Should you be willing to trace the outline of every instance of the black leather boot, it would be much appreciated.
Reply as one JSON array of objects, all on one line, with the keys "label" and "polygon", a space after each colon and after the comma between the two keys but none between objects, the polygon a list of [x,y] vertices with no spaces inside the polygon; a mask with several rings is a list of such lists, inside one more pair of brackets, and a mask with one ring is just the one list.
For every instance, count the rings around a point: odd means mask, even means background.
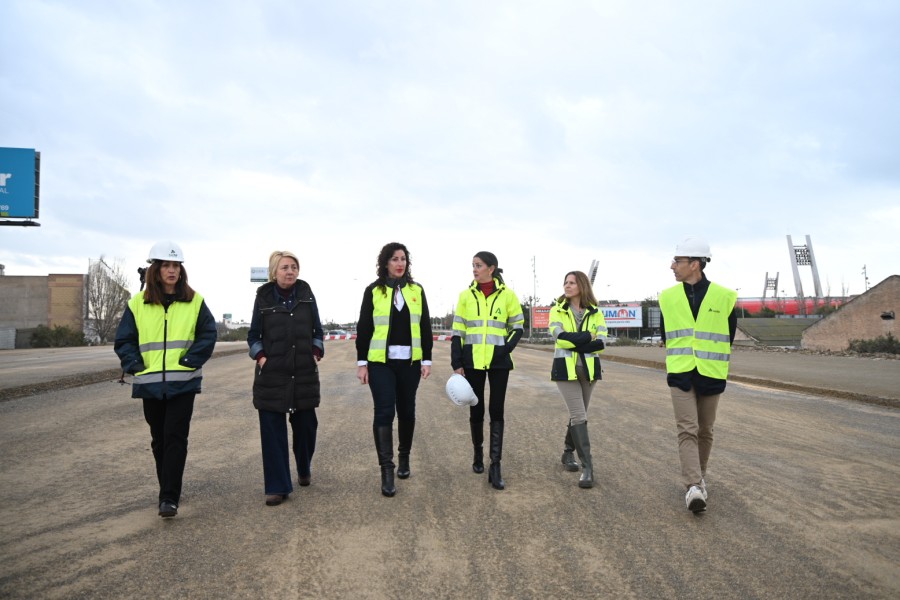
[{"label": "black leather boot", "polygon": [[470,427],[474,452],[472,468],[474,472],[479,474],[484,472],[483,455],[483,422],[470,423]]},{"label": "black leather boot", "polygon": [[502,451],[504,424],[504,421],[490,421],[490,458],[491,462],[489,470],[489,481],[496,490],[503,490],[505,487],[505,482],[502,478],[500,464],[502,456]]},{"label": "black leather boot", "polygon": [[561,458],[561,461],[566,471],[573,472],[579,471],[579,467],[578,463],[575,459],[574,452],[574,446],[572,440],[571,429],[569,425],[565,438],[564,447],[564,451]]},{"label": "black leather boot", "polygon": [[575,448],[582,463],[583,469],[578,485],[582,488],[589,488],[593,487],[593,482],[592,461],[590,443],[588,434],[587,423],[585,422],[570,427]]},{"label": "black leather boot", "polygon": [[376,449],[381,470],[381,490],[383,495],[387,497],[393,497],[396,492],[394,481],[393,445],[392,432],[392,426],[379,426],[373,428]]},{"label": "black leather boot", "polygon": [[415,421],[398,421],[398,436],[399,440],[398,451],[398,467],[396,473],[397,477],[404,480],[410,476],[409,458],[415,425]]}]

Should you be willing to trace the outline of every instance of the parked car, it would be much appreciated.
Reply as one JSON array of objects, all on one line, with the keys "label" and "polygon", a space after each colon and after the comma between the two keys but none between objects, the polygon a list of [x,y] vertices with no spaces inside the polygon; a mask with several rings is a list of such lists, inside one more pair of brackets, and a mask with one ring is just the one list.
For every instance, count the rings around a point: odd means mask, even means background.
[{"label": "parked car", "polygon": [[617,343],[618,341],[618,337],[614,336],[608,336],[605,342],[605,345],[613,345]]},{"label": "parked car", "polygon": [[645,344],[659,344],[661,341],[661,336],[657,335],[651,336],[645,336],[640,339],[640,343]]},{"label": "parked car", "polygon": [[340,329],[336,329],[338,330],[333,330],[325,332],[325,335],[340,336],[344,336],[349,335],[347,331]]}]

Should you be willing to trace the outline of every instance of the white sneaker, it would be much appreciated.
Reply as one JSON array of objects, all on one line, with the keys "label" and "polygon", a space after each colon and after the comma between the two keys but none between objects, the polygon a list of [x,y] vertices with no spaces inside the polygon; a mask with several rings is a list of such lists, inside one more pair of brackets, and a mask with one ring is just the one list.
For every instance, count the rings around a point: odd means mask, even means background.
[{"label": "white sneaker", "polygon": [[697,485],[693,485],[688,490],[685,496],[686,507],[692,512],[695,513],[701,512],[706,510],[706,495],[702,489]]}]

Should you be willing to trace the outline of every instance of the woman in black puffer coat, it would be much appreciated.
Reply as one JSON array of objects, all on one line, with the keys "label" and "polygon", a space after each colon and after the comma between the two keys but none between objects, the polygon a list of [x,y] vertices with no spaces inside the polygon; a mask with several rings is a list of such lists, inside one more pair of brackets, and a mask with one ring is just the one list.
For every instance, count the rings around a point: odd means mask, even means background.
[{"label": "woman in black puffer coat", "polygon": [[315,298],[308,283],[299,279],[299,261],[295,255],[287,251],[274,251],[269,258],[269,281],[258,289],[248,336],[249,354],[256,362],[253,390],[253,403],[259,414],[265,486],[266,504],[272,506],[280,504],[293,490],[291,477],[285,413],[293,430],[293,449],[301,486],[309,486],[311,479],[311,460],[315,449],[317,424],[315,409],[320,403],[320,389],[317,363],[324,356],[323,333]]}]

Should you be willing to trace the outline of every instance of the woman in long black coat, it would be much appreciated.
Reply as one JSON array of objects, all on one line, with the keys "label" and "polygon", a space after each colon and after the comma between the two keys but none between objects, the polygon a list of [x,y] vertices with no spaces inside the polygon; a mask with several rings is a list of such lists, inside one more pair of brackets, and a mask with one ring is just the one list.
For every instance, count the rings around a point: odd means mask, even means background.
[{"label": "woman in long black coat", "polygon": [[301,487],[311,483],[311,460],[315,449],[317,426],[316,408],[321,400],[317,362],[324,356],[323,333],[316,301],[309,284],[299,278],[299,261],[293,253],[286,251],[274,251],[269,258],[269,281],[258,289],[248,336],[249,354],[256,362],[253,390],[253,403],[259,414],[265,486],[266,504],[272,507],[279,504],[293,492],[285,418],[286,414],[293,430],[293,449]]}]

